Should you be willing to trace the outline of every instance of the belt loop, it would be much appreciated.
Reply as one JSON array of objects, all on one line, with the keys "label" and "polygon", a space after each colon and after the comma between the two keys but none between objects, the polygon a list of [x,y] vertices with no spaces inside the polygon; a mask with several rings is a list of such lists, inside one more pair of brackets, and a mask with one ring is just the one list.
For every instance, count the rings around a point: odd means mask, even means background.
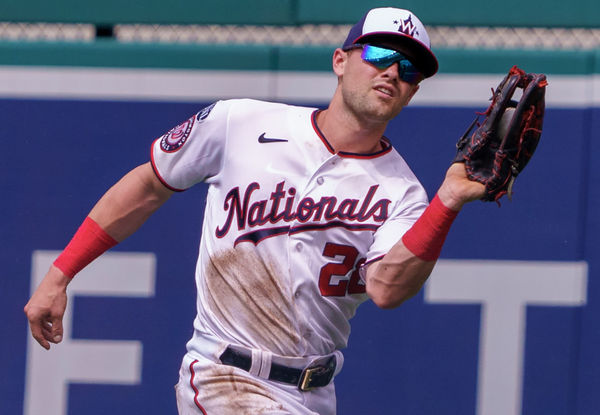
[{"label": "belt loop", "polygon": [[258,376],[265,379],[269,379],[271,369],[272,359],[272,353],[268,351],[263,351],[262,354],[261,364]]},{"label": "belt loop", "polygon": [[261,372],[262,362],[262,354],[260,350],[256,349],[251,349],[251,366],[248,372],[254,376],[259,376],[260,370]]},{"label": "belt loop", "polygon": [[344,356],[342,352],[338,350],[337,349],[334,353],[336,357],[336,364],[337,362],[336,368],[334,373],[334,377],[338,375],[342,369],[344,362]]}]

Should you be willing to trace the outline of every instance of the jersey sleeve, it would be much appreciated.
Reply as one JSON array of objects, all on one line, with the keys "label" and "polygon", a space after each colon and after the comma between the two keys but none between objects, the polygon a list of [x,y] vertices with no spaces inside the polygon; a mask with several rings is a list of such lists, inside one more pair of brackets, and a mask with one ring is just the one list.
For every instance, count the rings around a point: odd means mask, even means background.
[{"label": "jersey sleeve", "polygon": [[206,181],[220,172],[223,162],[224,149],[226,144],[229,109],[230,105],[228,101],[218,101],[198,112],[154,141],[151,151],[151,163],[157,176],[165,186],[175,191],[182,191],[200,182]]}]

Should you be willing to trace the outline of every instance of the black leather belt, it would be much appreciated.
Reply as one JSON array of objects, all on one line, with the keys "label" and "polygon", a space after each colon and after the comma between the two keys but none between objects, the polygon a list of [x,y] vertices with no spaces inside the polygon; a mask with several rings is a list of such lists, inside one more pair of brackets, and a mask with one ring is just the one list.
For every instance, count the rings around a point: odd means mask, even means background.
[{"label": "black leather belt", "polygon": [[[268,378],[270,380],[296,385],[300,390],[305,391],[328,385],[333,377],[337,363],[336,355],[332,355],[316,359],[313,363],[304,369],[285,366],[272,362]],[[239,368],[249,372],[252,365],[252,357],[250,352],[235,349],[230,346],[221,354],[220,359],[221,363]]]}]

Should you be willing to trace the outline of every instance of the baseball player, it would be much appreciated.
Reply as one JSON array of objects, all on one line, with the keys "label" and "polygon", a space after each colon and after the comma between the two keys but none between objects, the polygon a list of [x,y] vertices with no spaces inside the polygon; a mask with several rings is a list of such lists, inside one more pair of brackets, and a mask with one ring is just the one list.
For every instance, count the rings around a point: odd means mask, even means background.
[{"label": "baseball player", "polygon": [[436,74],[438,65],[422,22],[407,9],[378,8],[370,10],[350,31],[342,47],[335,50],[331,64],[339,82],[327,110],[242,99],[218,101],[160,137],[152,144],[151,161],[129,172],[98,201],[25,307],[33,336],[46,349],[62,340],[62,317],[67,301],[66,287],[76,273],[108,249],[129,236],[174,193],[183,191],[202,181],[209,184],[200,248],[195,276],[198,292],[194,332],[181,366],[176,392],[179,414],[225,415],[230,414],[336,414],[334,377],[340,372],[350,330],[349,321],[360,304],[370,298],[381,308],[394,308],[418,292],[434,267],[450,225],[464,203],[481,198],[484,186],[467,178],[463,164],[452,165],[431,204],[418,180],[384,134],[388,122],[398,115],[419,89],[419,82]]}]

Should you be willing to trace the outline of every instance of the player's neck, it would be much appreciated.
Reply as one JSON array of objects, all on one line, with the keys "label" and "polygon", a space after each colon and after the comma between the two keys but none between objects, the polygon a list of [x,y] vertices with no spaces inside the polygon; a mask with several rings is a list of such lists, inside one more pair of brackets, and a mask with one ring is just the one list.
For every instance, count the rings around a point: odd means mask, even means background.
[{"label": "player's neck", "polygon": [[349,116],[343,112],[334,110],[331,107],[318,113],[316,121],[319,128],[336,152],[341,151],[360,154],[369,154],[381,150],[381,138],[383,135],[387,124],[381,125],[366,125],[355,118]]}]

